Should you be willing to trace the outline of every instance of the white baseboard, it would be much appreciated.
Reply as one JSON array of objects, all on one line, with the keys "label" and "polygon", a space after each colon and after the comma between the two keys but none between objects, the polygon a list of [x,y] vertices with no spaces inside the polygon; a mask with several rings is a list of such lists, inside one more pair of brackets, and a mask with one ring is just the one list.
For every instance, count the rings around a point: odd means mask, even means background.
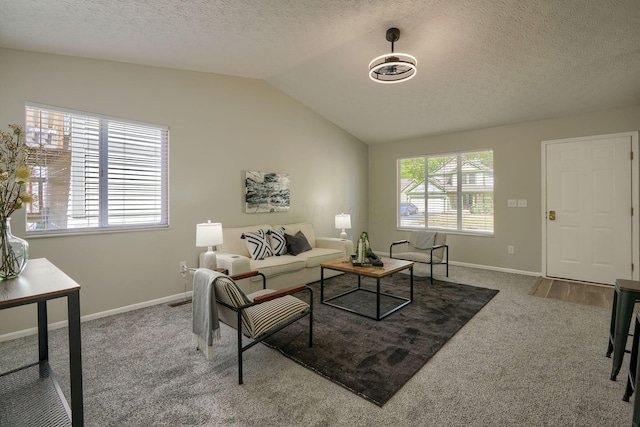
[{"label": "white baseboard", "polygon": [[[192,295],[192,291],[187,292],[152,300],[134,304],[84,316],[81,317],[81,322],[83,322],[110,316],[156,305],[167,303],[191,297]],[[0,342],[7,341],[35,334],[37,334],[38,330],[37,327],[34,327],[2,335],[0,335]],[[52,323],[47,326],[49,331],[65,327],[68,325],[68,320]]]},{"label": "white baseboard", "polygon": [[[473,268],[495,271],[517,274],[532,276],[542,276],[542,272],[533,272],[513,269],[491,266],[485,265],[481,265],[459,262],[453,261],[449,261],[449,264],[459,266]],[[388,252],[384,253],[380,251],[374,251],[377,255],[382,256],[388,257]]]},{"label": "white baseboard", "polygon": [[519,270],[499,267],[483,265],[479,265],[467,263],[457,262],[453,261],[449,261],[449,264],[459,266],[482,269],[487,270],[504,272],[509,273],[525,275],[532,276],[540,276],[543,274],[540,272],[535,272]]}]

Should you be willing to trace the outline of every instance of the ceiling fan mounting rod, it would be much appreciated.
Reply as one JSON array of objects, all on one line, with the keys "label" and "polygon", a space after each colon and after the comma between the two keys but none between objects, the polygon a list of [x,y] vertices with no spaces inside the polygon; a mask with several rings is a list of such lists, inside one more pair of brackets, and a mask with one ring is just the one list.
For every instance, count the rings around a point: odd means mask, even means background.
[{"label": "ceiling fan mounting rod", "polygon": [[389,28],[386,33],[386,38],[390,43],[391,41],[391,51],[393,54],[394,50],[394,45],[395,41],[399,40],[400,36],[400,31],[399,29],[394,27],[395,28]]}]

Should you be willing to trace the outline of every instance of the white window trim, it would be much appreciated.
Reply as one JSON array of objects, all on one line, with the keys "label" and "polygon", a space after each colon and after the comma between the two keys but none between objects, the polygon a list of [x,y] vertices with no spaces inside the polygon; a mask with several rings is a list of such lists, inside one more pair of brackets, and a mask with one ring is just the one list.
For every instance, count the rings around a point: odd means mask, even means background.
[{"label": "white window trim", "polygon": [[[494,150],[491,148],[460,151],[410,156],[396,159],[397,175],[397,182],[396,223],[396,229],[400,231],[427,230],[427,231],[446,232],[447,234],[470,235],[489,237],[495,236],[495,174],[492,190],[494,211],[492,229],[487,231],[479,230],[467,230],[461,229],[462,219],[463,214],[462,209],[462,164],[461,159],[465,154],[485,152],[491,152],[494,157]],[[407,225],[402,225],[402,218],[400,210],[401,198],[400,194],[402,177],[401,162],[408,159],[425,158],[425,167],[424,173],[425,183],[425,204],[428,187],[427,181],[428,173],[428,162],[426,159],[436,157],[452,157],[457,156],[456,179],[456,185],[457,191],[456,198],[457,206],[456,210],[457,222],[456,229],[430,226],[428,228],[426,218],[423,226]]]},{"label": "white window trim", "polygon": [[[39,229],[31,230],[27,228],[26,235],[31,238],[67,235],[90,234],[101,234],[108,233],[164,229],[169,228],[169,126],[162,125],[81,111],[31,102],[26,102],[25,107],[25,112],[30,108],[87,117],[98,120],[134,126],[138,125],[147,128],[152,128],[161,132],[161,144],[159,157],[161,173],[159,194],[161,198],[159,211],[160,221],[153,223],[144,223],[108,225],[106,219],[109,207],[104,203],[107,195],[105,191],[107,178],[99,178],[100,186],[100,197],[101,201],[99,205],[100,217],[99,226],[78,227],[43,230]],[[106,159],[105,152],[106,143],[100,142],[100,156],[101,170],[106,170],[103,163]],[[26,133],[30,130],[25,128]]]}]

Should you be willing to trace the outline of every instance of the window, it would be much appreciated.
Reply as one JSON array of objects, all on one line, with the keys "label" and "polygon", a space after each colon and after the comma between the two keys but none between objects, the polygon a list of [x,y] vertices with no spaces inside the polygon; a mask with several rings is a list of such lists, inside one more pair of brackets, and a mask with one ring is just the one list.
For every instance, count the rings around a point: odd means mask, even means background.
[{"label": "window", "polygon": [[[398,159],[398,227],[408,229],[433,229],[472,233],[493,234],[493,150],[482,151],[435,155],[402,159]],[[411,205],[417,206],[417,212],[407,209]]]},{"label": "window", "polygon": [[168,220],[168,127],[138,123],[55,108],[29,104],[26,107],[26,136],[28,144],[41,147],[36,157],[31,160],[33,171],[29,189],[34,201],[27,207],[27,236],[154,227],[167,227]]}]

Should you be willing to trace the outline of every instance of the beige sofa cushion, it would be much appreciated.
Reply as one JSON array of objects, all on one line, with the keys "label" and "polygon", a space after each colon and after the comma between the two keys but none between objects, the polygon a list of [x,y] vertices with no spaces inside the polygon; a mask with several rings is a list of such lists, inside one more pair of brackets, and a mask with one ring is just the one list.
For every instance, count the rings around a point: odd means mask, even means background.
[{"label": "beige sofa cushion", "polygon": [[251,271],[258,270],[267,278],[282,274],[304,269],[306,265],[306,260],[298,256],[286,255],[279,256],[268,257],[262,260],[250,260]]},{"label": "beige sofa cushion", "polygon": [[323,262],[330,261],[344,256],[343,252],[339,250],[323,248],[315,248],[310,251],[304,252],[299,254],[294,258],[304,259],[308,268],[319,266]]}]

